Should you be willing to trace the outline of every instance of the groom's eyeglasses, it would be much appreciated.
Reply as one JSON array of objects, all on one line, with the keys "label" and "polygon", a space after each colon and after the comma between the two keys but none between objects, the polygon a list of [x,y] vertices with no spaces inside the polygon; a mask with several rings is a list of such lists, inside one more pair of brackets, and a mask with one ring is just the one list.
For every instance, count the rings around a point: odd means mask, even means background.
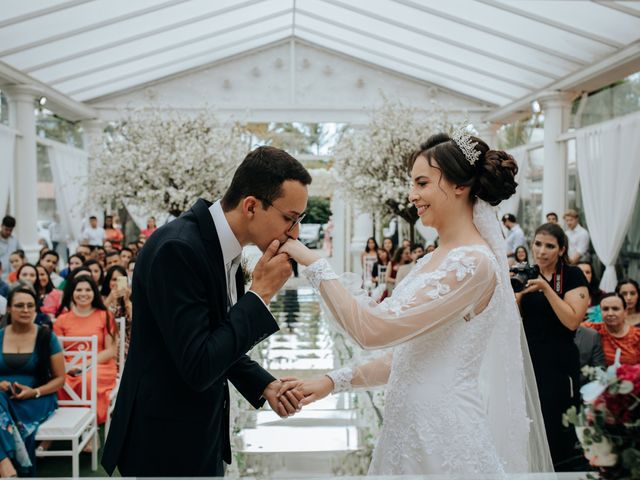
[{"label": "groom's eyeglasses", "polygon": [[283,211],[274,205],[269,201],[261,198],[257,198],[264,204],[268,206],[272,207],[282,214],[286,219],[292,222],[291,226],[289,228],[285,233],[291,233],[300,222],[306,217],[306,213],[303,213],[296,217],[292,216],[289,214]]}]

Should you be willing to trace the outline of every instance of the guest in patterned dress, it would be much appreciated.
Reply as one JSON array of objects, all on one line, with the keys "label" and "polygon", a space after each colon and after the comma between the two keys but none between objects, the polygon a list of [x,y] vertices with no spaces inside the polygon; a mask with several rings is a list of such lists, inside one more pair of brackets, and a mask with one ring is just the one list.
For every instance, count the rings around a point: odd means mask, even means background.
[{"label": "guest in patterned dress", "polygon": [[[105,305],[115,318],[125,318],[125,358],[128,350],[131,332],[132,304],[130,299],[131,293],[127,271],[121,265],[116,265],[109,268],[107,271],[101,292]],[[119,278],[123,278],[126,286],[118,284]]]},{"label": "guest in patterned dress", "polygon": [[2,350],[0,357],[0,476],[35,475],[35,438],[38,427],[57,409],[57,399],[55,393],[64,385],[65,371],[63,355],[57,338],[47,327],[38,326],[35,322],[37,298],[34,292],[27,286],[18,286],[11,291],[8,300],[8,325],[0,331],[0,343]]},{"label": "guest in patterned dress", "polygon": [[[117,351],[117,332],[113,318],[106,308],[103,302],[97,286],[91,277],[85,274],[74,276],[69,286],[70,297],[63,298],[62,307],[67,307],[69,311],[60,315],[57,319],[53,331],[59,336],[91,336],[96,335],[98,339],[98,352],[97,405],[98,423],[102,424],[106,422],[110,391],[115,387],[117,371],[116,361]],[[70,370],[66,376],[66,384],[81,395],[82,379],[78,371]],[[59,399],[66,399],[70,397],[62,390],[59,394]],[[71,345],[68,349],[75,348]]]}]

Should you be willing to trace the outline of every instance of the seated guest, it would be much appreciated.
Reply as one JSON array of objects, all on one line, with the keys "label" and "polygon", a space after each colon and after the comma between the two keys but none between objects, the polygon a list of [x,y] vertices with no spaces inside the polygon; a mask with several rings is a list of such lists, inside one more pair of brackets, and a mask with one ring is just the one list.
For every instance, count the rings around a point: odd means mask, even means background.
[{"label": "seated guest", "polygon": [[55,288],[48,272],[41,264],[36,267],[38,274],[40,301],[39,303],[41,312],[50,316],[53,320],[62,300],[63,292]]},{"label": "seated guest", "polygon": [[602,318],[599,304],[601,296],[605,293],[599,287],[599,280],[593,271],[593,268],[590,262],[579,262],[577,266],[582,270],[589,284],[588,286],[590,303],[585,320],[595,322],[601,322]]},{"label": "seated guest", "polygon": [[0,359],[0,475],[4,477],[17,476],[35,476],[35,439],[39,425],[52,415],[57,407],[57,399],[55,393],[64,385],[65,371],[64,361],[60,345],[55,335],[47,328],[35,324],[36,307],[37,299],[32,289],[24,286],[18,286],[11,291],[9,297],[7,327],[0,329],[0,345],[2,352]]},{"label": "seated guest", "polygon": [[[71,296],[63,299],[62,307],[66,307],[69,311],[60,315],[54,325],[54,332],[59,336],[91,336],[96,335],[98,339],[97,417],[99,425],[106,422],[110,391],[115,387],[117,371],[116,363],[117,349],[117,334],[112,315],[108,312],[103,302],[97,286],[91,277],[81,274],[73,277],[68,286]],[[76,370],[67,372],[65,383],[81,395],[82,381]],[[62,390],[58,395],[62,400],[70,397]]]},{"label": "seated guest", "polygon": [[33,264],[26,263],[19,268],[18,275],[18,280],[13,286],[20,284],[31,287],[34,291],[37,300],[36,309],[37,310],[35,320],[38,325],[44,325],[50,327],[52,326],[51,318],[45,313],[41,312],[42,302],[46,294],[42,286],[42,283],[39,279],[39,274],[37,269]]},{"label": "seated guest", "polygon": [[84,266],[88,268],[95,283],[100,287],[101,287],[104,281],[104,270],[101,263],[97,260],[93,259],[85,262]]},{"label": "seated guest", "polygon": [[[17,250],[12,252],[9,258],[10,262],[11,270],[8,275],[7,280],[8,284],[11,284],[17,281],[17,272],[23,264],[27,263],[26,256],[24,250]],[[3,268],[5,267],[3,264]]]},{"label": "seated guest", "polygon": [[59,255],[56,251],[52,250],[47,250],[42,253],[39,262],[39,264],[46,268],[52,281],[55,288],[59,288],[60,284],[63,282],[63,278],[57,274],[57,270],[59,261]]},{"label": "seated guest", "polygon": [[[60,275],[66,280],[68,276],[70,271],[75,269],[83,265],[86,261],[85,257],[79,254],[74,254],[69,257],[67,267],[60,272]],[[64,282],[59,287],[62,291],[64,288]]]},{"label": "seated guest", "polygon": [[[584,366],[599,367],[605,367],[605,358],[600,335],[597,331],[587,327],[579,326],[576,331],[574,341],[579,351],[581,370]],[[581,374],[580,382],[582,386],[590,380],[589,379]]]},{"label": "seated guest", "polygon": [[132,253],[134,258],[135,257],[136,257],[139,251],[138,244],[138,243],[134,241],[133,242],[129,242],[127,243],[127,247]]},{"label": "seated guest", "polygon": [[638,283],[634,280],[630,279],[626,279],[619,282],[616,287],[615,292],[620,294],[625,300],[627,307],[627,324],[634,326],[640,326],[640,302],[638,302],[640,290]]},{"label": "seated guest", "polygon": [[410,256],[411,260],[410,263],[400,266],[397,273],[396,278],[396,285],[410,272],[415,265],[418,259],[424,255],[424,248],[422,244],[413,244],[411,247]]},{"label": "seated guest", "polygon": [[584,322],[583,326],[591,328],[595,330],[601,335],[602,345],[605,355],[605,360],[607,365],[611,365],[614,363],[616,351],[619,347],[621,351],[621,356],[620,360],[622,364],[636,364],[640,363],[640,329],[629,326],[626,322],[627,306],[623,297],[616,293],[608,293],[602,296],[600,304],[603,319],[603,323]]},{"label": "seated guest", "polygon": [[411,250],[409,246],[402,246],[397,249],[387,269],[387,276],[386,281],[388,288],[388,294],[392,294],[391,293],[396,283],[396,278],[399,269],[402,265],[406,265],[411,263]]},{"label": "seated guest", "polygon": [[[132,312],[131,293],[127,271],[121,265],[116,265],[107,270],[101,292],[105,305],[115,318],[125,318],[126,333],[125,342],[125,356],[128,351],[129,339],[130,341]],[[124,281],[124,285],[118,284]]]},{"label": "seated guest", "polygon": [[121,264],[125,269],[128,268],[129,262],[131,262],[134,257],[133,258],[133,253],[129,248],[125,247],[120,251],[120,260]]},{"label": "seated guest", "polygon": [[99,247],[95,247],[92,253],[93,255],[93,259],[97,260],[103,269],[105,268],[106,252],[106,250],[101,246],[97,246]]},{"label": "seated guest", "polygon": [[121,265],[121,262],[119,252],[115,251],[111,251],[106,254],[105,263],[105,270],[107,270],[111,267],[117,265]]},{"label": "seated guest", "polygon": [[86,261],[90,259],[92,254],[92,250],[90,246],[86,244],[81,244],[77,246],[76,251],[75,253],[82,256],[85,260]]},{"label": "seated guest", "polygon": [[516,247],[515,251],[514,256],[515,263],[522,264],[529,264],[528,256],[528,252],[524,246],[520,245],[521,246]]},{"label": "seated guest", "polygon": [[383,269],[386,276],[386,268],[390,261],[390,256],[387,250],[383,248],[379,248],[378,251],[377,260],[374,264],[372,268],[372,279],[374,284],[378,285],[380,281],[380,267],[384,267]]},{"label": "seated guest", "polygon": [[62,314],[68,312],[68,307],[64,306],[70,304],[72,296],[72,291],[70,285],[72,281],[75,276],[83,274],[87,276],[92,277],[91,270],[90,272],[89,268],[83,265],[75,269],[70,272],[65,282],[66,282],[63,292],[62,300],[58,309],[55,313],[56,318]]}]

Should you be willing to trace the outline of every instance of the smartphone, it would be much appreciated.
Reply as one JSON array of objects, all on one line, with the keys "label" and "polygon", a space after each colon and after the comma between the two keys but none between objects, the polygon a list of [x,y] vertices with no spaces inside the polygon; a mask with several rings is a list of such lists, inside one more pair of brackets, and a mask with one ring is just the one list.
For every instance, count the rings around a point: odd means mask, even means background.
[{"label": "smartphone", "polygon": [[117,289],[122,290],[122,289],[126,289],[128,286],[128,278],[125,276],[121,276],[116,279],[117,285]]}]

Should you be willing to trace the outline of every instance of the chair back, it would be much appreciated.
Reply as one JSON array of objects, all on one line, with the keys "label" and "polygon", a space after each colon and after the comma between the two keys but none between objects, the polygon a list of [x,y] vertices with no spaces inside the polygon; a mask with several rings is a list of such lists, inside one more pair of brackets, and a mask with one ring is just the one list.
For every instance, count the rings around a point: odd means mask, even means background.
[{"label": "chair back", "polygon": [[62,346],[65,362],[65,371],[79,370],[78,376],[81,380],[80,395],[66,383],[63,388],[69,399],[58,399],[59,406],[72,407],[80,407],[91,408],[92,411],[97,412],[97,374],[98,339],[95,335],[90,337],[82,336],[67,337],[61,336],[57,338]]}]

